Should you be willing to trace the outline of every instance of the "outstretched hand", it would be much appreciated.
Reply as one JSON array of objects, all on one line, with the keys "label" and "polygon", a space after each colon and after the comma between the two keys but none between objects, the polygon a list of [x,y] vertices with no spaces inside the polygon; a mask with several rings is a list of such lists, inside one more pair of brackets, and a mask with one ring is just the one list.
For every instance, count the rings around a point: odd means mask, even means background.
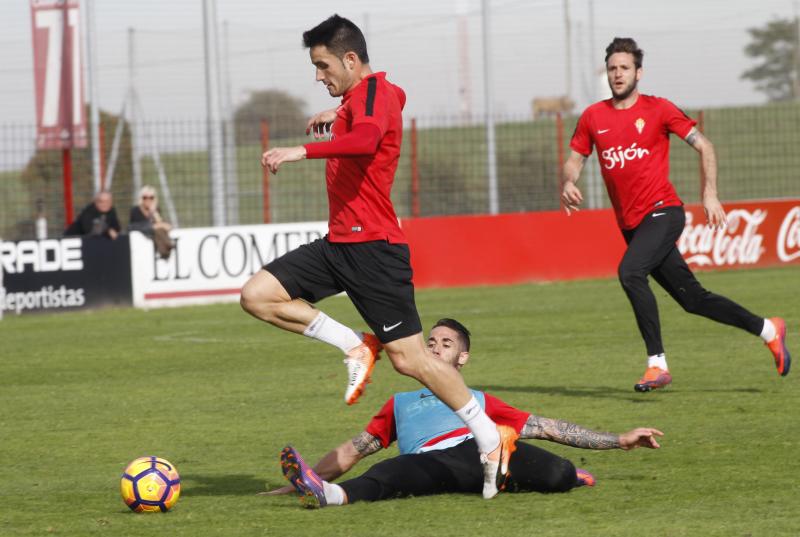
[{"label": "outstretched hand", "polygon": [[269,496],[289,494],[295,492],[295,488],[291,485],[287,485],[276,489],[274,489],[257,493],[257,495],[262,495]]},{"label": "outstretched hand", "polygon": [[268,168],[271,173],[276,174],[281,164],[285,162],[293,162],[301,160],[306,157],[306,150],[304,146],[298,146],[294,147],[279,147],[270,149],[262,154],[261,165]]},{"label": "outstretched hand", "polygon": [[640,447],[644,447],[654,449],[658,449],[660,446],[655,437],[658,436],[663,436],[663,432],[653,428],[638,428],[619,435],[620,448],[624,450],[631,450]]},{"label": "outstretched hand", "polygon": [[708,225],[715,229],[720,229],[726,226],[727,217],[723,207],[716,196],[712,195],[706,195],[703,199],[703,206]]},{"label": "outstretched hand", "polygon": [[561,197],[562,202],[567,215],[570,215],[572,211],[579,211],[579,207],[578,207],[583,200],[582,194],[579,188],[572,181],[566,181],[563,186]]}]

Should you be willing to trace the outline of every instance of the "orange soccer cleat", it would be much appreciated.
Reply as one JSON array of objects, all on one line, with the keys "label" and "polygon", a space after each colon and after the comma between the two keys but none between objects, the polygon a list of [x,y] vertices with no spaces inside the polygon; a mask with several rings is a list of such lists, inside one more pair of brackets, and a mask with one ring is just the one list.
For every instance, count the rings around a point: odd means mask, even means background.
[{"label": "orange soccer cleat", "polygon": [[361,344],[348,352],[347,357],[344,361],[348,369],[348,385],[344,396],[345,402],[349,405],[356,403],[358,399],[362,394],[369,380],[376,361],[379,359],[378,353],[382,350],[382,345],[375,335],[371,334],[365,333]]},{"label": "orange soccer cleat", "polygon": [[791,357],[785,342],[786,336],[786,326],[785,322],[782,318],[774,317],[769,320],[775,325],[776,331],[776,336],[770,342],[765,343],[773,355],[776,367],[780,376],[786,376],[789,372],[791,364]]},{"label": "orange soccer cleat", "polygon": [[669,371],[656,367],[648,367],[643,376],[634,387],[635,390],[641,392],[647,392],[655,389],[662,388],[668,385],[673,381]]},{"label": "orange soccer cleat", "polygon": [[493,451],[488,454],[482,453],[480,455],[484,473],[483,498],[490,499],[497,495],[499,491],[505,489],[505,482],[509,474],[509,463],[511,455],[516,449],[515,441],[520,437],[517,432],[509,426],[502,425],[497,427],[500,438],[499,444]]}]

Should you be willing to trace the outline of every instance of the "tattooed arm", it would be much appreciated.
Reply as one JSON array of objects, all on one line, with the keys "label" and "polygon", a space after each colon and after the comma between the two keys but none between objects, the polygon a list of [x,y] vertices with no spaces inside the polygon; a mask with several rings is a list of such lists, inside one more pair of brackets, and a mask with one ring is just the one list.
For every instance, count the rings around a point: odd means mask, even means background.
[{"label": "tattooed arm", "polygon": [[347,472],[362,459],[379,451],[382,447],[379,440],[364,430],[363,432],[328,453],[314,466],[314,470],[324,479],[328,481],[332,481]]},{"label": "tattooed arm", "polygon": [[713,227],[724,227],[726,220],[726,214],[718,199],[717,186],[717,161],[713,144],[699,131],[693,127],[685,138],[686,142],[700,154],[702,171],[701,178],[701,198],[708,223]]},{"label": "tattooed arm", "polygon": [[556,420],[539,416],[530,415],[520,433],[520,438],[544,439],[574,447],[589,449],[618,449],[629,450],[638,447],[660,448],[655,437],[664,435],[659,430],[650,428],[638,428],[620,435],[604,432],[597,432],[563,420]]},{"label": "tattooed arm", "polygon": [[[383,449],[379,439],[364,431],[350,440],[346,441],[339,446],[322,457],[313,468],[316,473],[326,481],[332,481],[344,474],[362,459]],[[294,492],[294,488],[289,485],[262,494],[274,495]]]}]

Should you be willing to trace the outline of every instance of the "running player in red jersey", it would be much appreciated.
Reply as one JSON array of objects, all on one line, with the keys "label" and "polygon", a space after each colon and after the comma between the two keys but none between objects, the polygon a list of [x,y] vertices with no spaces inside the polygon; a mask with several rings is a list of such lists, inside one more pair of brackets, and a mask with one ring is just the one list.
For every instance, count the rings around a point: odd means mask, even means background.
[{"label": "running player in red jersey", "polygon": [[[290,252],[266,265],[243,286],[241,297],[242,308],[255,317],[283,329],[335,345],[347,355],[349,382],[345,395],[346,403],[353,404],[363,391],[381,347],[399,373],[416,378],[456,412],[475,437],[481,453],[485,475],[484,497],[493,498],[508,469],[508,463],[516,432],[496,426],[466,386],[458,371],[430,357],[423,339],[420,320],[415,305],[409,249],[391,202],[390,193],[400,154],[405,96],[403,90],[387,81],[385,73],[372,73],[364,37],[356,25],[336,14],[302,35],[318,79],[333,97],[342,97],[339,107],[314,115],[306,129],[317,137],[330,130],[331,140],[294,147],[279,147],[265,151],[261,164],[277,174],[282,165],[308,158],[326,158],[326,178],[329,203],[329,230],[327,236]],[[358,334],[310,305],[345,290],[358,311],[376,335]]]},{"label": "running player in red jersey", "polygon": [[[262,494],[273,495],[298,491],[305,507],[314,508],[358,502],[446,493],[476,493],[481,490],[482,474],[475,441],[457,417],[429,391],[425,389],[394,394],[370,421],[363,432],[328,453],[311,469],[293,447],[287,446],[281,453],[281,464],[285,477],[293,484]],[[515,408],[485,392],[476,392],[487,412],[498,423],[518,431],[521,438],[546,440],[578,448],[597,450],[648,448],[658,450],[661,431],[653,428],[637,428],[620,435],[593,431],[576,424],[535,415]],[[594,486],[596,480],[588,471],[577,468],[568,460],[532,444],[517,442],[506,489],[511,492],[566,492],[578,486]],[[455,319],[440,319],[430,331],[427,343],[434,357],[457,369],[465,366],[470,358],[470,332]],[[338,483],[331,482],[346,473],[362,459],[387,447],[394,442],[398,444],[400,455],[377,463],[360,476]]]},{"label": "running player in red jersey", "polygon": [[619,278],[632,306],[648,355],[646,374],[633,387],[638,391],[648,391],[668,385],[671,380],[662,342],[657,304],[647,280],[649,274],[687,311],[745,330],[762,338],[772,353],[779,375],[786,376],[790,370],[791,358],[785,342],[786,328],[783,318],[760,318],[729,299],[703,289],[685,262],[675,244],[684,229],[685,215],[682,202],[669,180],[669,133],[681,137],[700,154],[703,172],[701,183],[702,202],[710,227],[724,227],[727,217],[717,195],[717,166],[713,145],[695,127],[696,123],[667,99],[639,94],[637,83],[641,79],[643,52],[631,38],[615,38],[606,50],[607,75],[613,98],[590,105],[581,116],[570,144],[572,151],[564,167],[561,199],[568,214],[580,206],[582,195],[576,184],[586,160],[594,147],[598,152],[602,175],[627,247],[619,266]]}]

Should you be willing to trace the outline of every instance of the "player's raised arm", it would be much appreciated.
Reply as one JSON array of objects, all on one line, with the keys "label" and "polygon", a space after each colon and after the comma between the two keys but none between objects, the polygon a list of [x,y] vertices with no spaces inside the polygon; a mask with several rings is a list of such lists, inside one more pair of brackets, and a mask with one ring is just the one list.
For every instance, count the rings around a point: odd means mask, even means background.
[{"label": "player's raised arm", "polygon": [[726,214],[718,198],[717,187],[717,161],[713,144],[699,131],[693,127],[684,140],[700,154],[702,171],[701,178],[701,197],[708,224],[716,229],[726,226]]},{"label": "player's raised arm", "polygon": [[663,436],[662,432],[656,429],[648,428],[639,428],[619,435],[611,433],[594,431],[564,420],[556,420],[531,414],[520,432],[520,438],[543,439],[574,447],[589,449],[618,449],[629,450],[638,447],[647,447],[655,449],[661,446],[656,442],[655,436]]},{"label": "player's raised arm", "polygon": [[579,211],[579,206],[583,202],[582,194],[576,184],[579,178],[587,157],[573,150],[571,153],[564,166],[561,182],[561,200],[568,215],[573,211]]},{"label": "player's raised arm", "polygon": [[295,162],[306,158],[306,150],[304,146],[296,146],[294,147],[278,147],[270,149],[263,153],[261,161],[262,166],[268,168],[271,173],[276,174],[281,164],[285,162]]},{"label": "player's raised arm", "polygon": [[262,155],[262,166],[269,168],[270,172],[277,173],[280,165],[286,162],[295,162],[307,158],[312,159],[338,157],[355,157],[376,154],[381,138],[379,128],[372,124],[362,123],[357,125],[349,132],[333,140],[307,144],[303,146],[287,147],[279,147],[270,149]]}]

